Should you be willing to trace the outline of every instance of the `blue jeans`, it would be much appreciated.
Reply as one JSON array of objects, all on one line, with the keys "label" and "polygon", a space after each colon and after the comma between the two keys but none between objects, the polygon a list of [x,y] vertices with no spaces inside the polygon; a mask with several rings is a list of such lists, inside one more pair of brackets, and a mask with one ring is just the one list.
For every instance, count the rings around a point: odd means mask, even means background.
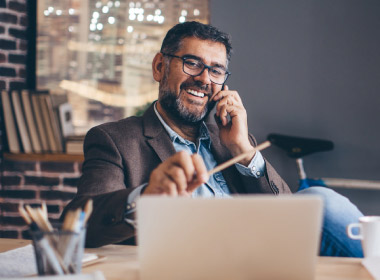
[{"label": "blue jeans", "polygon": [[347,198],[326,187],[319,187],[315,186],[297,192],[296,194],[319,195],[323,200],[323,224],[320,251],[320,256],[358,257],[363,257],[363,254],[361,244],[359,240],[353,240],[348,237],[346,233],[346,228],[349,223],[357,223],[359,217],[363,216],[356,206],[350,202]]}]

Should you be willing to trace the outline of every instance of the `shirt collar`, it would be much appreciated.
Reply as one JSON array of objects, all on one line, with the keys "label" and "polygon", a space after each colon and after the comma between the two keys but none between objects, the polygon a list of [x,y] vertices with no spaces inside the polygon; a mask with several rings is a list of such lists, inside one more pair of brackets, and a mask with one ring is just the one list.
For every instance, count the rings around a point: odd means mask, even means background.
[{"label": "shirt collar", "polygon": [[[157,105],[157,101],[154,105],[154,109],[155,113],[167,132],[168,132],[170,138],[172,142],[178,141],[182,143],[187,145],[193,143],[190,141],[185,139],[179,135],[172,129],[170,127],[163,119],[158,111],[156,107]],[[199,140],[202,141],[210,148],[211,142],[209,131],[204,121],[202,121],[202,123],[200,127],[200,135]]]}]

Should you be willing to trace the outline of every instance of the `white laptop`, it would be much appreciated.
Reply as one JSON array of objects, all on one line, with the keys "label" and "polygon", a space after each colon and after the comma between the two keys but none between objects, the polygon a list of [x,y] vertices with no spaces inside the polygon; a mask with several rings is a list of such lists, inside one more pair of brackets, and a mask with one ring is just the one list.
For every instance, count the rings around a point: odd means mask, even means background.
[{"label": "white laptop", "polygon": [[310,196],[283,196],[279,197],[260,195],[252,196],[237,196],[231,199],[205,199],[154,197],[143,197],[139,200],[137,212],[138,226],[138,248],[140,268],[140,280],[201,280],[206,279],[219,280],[286,279],[297,280],[314,279],[316,261],[319,250],[322,216],[322,201],[318,197]]}]

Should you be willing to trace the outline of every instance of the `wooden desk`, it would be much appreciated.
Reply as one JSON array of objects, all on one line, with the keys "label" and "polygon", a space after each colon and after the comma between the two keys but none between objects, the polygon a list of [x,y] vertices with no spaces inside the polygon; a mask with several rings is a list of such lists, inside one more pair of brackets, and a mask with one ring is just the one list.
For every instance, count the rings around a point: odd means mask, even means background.
[{"label": "wooden desk", "polygon": [[[117,280],[121,279],[128,280],[138,280],[137,247],[133,246],[113,245],[109,245],[100,248],[92,249],[86,249],[86,252],[95,253],[103,256],[107,256],[107,259],[91,266],[86,267],[83,269],[83,273],[89,273],[98,270],[102,271],[107,280]],[[366,280],[373,279],[365,268],[361,264],[361,259],[345,258],[319,257],[316,270],[316,280]],[[27,240],[11,239],[0,239],[0,252],[24,246],[31,242]]]}]

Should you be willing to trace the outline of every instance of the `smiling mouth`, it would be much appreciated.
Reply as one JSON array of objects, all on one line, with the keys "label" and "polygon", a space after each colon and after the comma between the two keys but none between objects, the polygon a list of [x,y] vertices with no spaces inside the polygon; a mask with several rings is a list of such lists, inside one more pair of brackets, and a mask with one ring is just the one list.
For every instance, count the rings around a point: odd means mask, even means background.
[{"label": "smiling mouth", "polygon": [[191,95],[202,98],[206,96],[205,93],[197,91],[190,89],[188,89],[185,91]]}]

